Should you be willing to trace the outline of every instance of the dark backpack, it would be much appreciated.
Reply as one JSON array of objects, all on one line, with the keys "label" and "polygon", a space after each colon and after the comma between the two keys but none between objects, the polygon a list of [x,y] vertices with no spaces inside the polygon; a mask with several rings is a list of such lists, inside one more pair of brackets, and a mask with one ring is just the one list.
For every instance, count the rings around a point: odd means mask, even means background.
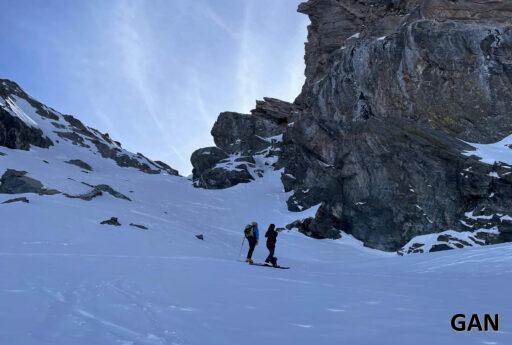
[{"label": "dark backpack", "polygon": [[255,227],[251,224],[247,224],[244,230],[244,234],[246,238],[249,238],[254,237],[254,233],[253,228]]}]

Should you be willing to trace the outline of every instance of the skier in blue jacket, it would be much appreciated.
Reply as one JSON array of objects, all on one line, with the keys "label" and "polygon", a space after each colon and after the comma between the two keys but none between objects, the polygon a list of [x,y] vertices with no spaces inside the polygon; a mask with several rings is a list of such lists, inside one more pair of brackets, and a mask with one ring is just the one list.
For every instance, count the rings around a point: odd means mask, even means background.
[{"label": "skier in blue jacket", "polygon": [[258,243],[259,237],[259,233],[258,226],[257,222],[252,222],[251,224],[247,225],[244,232],[249,244],[249,250],[248,250],[246,262],[250,263],[248,264],[253,264],[252,255],[256,246]]}]

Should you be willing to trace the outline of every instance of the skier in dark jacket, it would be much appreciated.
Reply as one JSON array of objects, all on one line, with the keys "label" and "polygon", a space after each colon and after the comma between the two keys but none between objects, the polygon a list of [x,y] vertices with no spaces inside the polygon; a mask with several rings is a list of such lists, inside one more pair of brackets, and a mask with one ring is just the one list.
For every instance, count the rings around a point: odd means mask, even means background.
[{"label": "skier in dark jacket", "polygon": [[246,262],[250,263],[248,264],[253,264],[252,255],[257,244],[258,244],[259,236],[258,224],[255,222],[250,223],[252,224],[247,225],[244,231],[249,244],[249,249],[247,255]]},{"label": "skier in dark jacket", "polygon": [[277,240],[278,232],[277,232],[274,224],[270,224],[266,233],[265,236],[267,238],[266,245],[269,251],[269,254],[265,261],[265,264],[270,265],[277,266],[277,259],[274,257],[275,247]]}]

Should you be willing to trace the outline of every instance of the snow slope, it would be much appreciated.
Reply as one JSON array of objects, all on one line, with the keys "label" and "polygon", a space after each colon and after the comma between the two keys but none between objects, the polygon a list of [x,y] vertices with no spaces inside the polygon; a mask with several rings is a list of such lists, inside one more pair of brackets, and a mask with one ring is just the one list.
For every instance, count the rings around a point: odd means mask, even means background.
[{"label": "snow slope", "polygon": [[[298,218],[310,216],[317,210],[310,209],[300,213],[288,213],[278,171],[267,171],[263,178],[225,190],[194,189],[189,179],[165,174],[146,174],[136,169],[119,167],[114,160],[102,158],[93,151],[61,141],[61,145],[43,149],[33,147],[30,151],[12,150],[0,147],[0,175],[7,168],[28,171],[28,176],[39,180],[47,187],[71,194],[83,193],[91,189],[80,182],[94,185],[105,183],[132,199],[128,201],[105,194],[90,201],[66,198],[63,194],[47,195],[25,194],[31,203],[1,203],[16,196],[0,194],[0,344],[13,345],[71,345],[274,344],[510,344],[512,340],[512,305],[508,294],[512,279],[512,246],[503,245],[403,257],[366,249],[346,235],[339,241],[315,241],[294,231],[279,234],[276,254],[281,264],[292,266],[288,271],[248,265],[238,261],[243,225],[256,219],[263,234],[270,221],[282,226]],[[457,313],[497,313],[501,315],[501,331],[497,333],[456,333],[450,329],[450,318]],[[80,157],[94,168],[90,174],[64,161]],[[263,244],[256,248],[255,258],[261,262],[268,253]],[[118,217],[121,227],[98,224],[111,217]],[[147,231],[134,227],[130,223],[147,226]],[[195,234],[204,234],[205,241],[197,240]],[[37,122],[28,109],[24,113]]]}]

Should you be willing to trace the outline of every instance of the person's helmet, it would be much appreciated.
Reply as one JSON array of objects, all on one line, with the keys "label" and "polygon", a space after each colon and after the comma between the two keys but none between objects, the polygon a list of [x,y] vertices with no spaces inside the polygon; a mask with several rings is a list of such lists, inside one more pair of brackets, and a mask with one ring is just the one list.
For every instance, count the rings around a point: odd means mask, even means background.
[{"label": "person's helmet", "polygon": [[252,226],[257,226],[257,222],[254,221],[252,222],[251,223]]}]

